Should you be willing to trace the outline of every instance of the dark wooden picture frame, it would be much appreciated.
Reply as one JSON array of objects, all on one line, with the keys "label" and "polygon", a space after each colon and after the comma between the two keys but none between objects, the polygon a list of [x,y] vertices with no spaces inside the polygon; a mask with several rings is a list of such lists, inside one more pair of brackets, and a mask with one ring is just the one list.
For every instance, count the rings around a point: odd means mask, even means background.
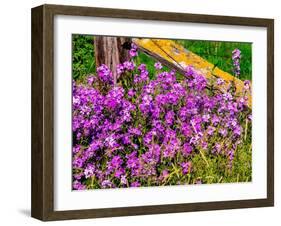
[{"label": "dark wooden picture frame", "polygon": [[[108,217],[134,215],[171,213],[180,212],[242,208],[274,206],[274,19],[268,19],[237,17],[188,14],[129,10],[70,6],[50,5],[43,5],[32,9],[32,122],[32,188],[31,213],[32,217],[45,221],[56,220]],[[162,205],[96,209],[61,211],[54,211],[54,142],[53,138],[54,128],[54,64],[53,60],[54,40],[54,15],[90,16],[101,17],[165,21],[188,22],[214,24],[233,25],[263,27],[267,28],[267,198],[263,199],[255,199],[232,201],[226,201]]]}]

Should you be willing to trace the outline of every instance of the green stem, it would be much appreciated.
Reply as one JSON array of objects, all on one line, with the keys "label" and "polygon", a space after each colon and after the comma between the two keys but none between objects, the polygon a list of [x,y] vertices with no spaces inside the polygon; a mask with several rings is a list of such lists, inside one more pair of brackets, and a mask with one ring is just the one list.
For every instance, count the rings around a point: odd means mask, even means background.
[{"label": "green stem", "polygon": [[209,164],[204,154],[200,148],[199,151],[201,155],[207,166],[208,168],[209,166]]}]

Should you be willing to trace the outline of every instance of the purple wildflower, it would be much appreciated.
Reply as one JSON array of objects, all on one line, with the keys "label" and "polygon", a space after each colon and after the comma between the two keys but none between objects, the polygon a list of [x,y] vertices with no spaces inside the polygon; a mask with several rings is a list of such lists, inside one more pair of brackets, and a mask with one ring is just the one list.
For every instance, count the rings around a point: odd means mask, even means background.
[{"label": "purple wildflower", "polygon": [[250,88],[251,82],[249,80],[245,80],[244,83],[244,88],[245,90],[249,90]]},{"label": "purple wildflower", "polygon": [[191,145],[189,143],[185,143],[182,148],[182,152],[184,156],[188,156],[192,153],[193,149]]},{"label": "purple wildflower", "polygon": [[220,85],[224,84],[224,80],[222,78],[218,78],[216,82],[218,86],[219,85],[220,87]]},{"label": "purple wildflower", "polygon": [[85,185],[80,182],[76,180],[73,182],[73,189],[76,190],[85,190],[86,189],[86,185]]},{"label": "purple wildflower", "polygon": [[95,77],[93,76],[88,76],[87,81],[88,85],[92,86],[95,79]]},{"label": "purple wildflower", "polygon": [[131,48],[129,52],[129,53],[131,57],[134,57],[138,55],[138,51],[137,53],[138,49],[138,48],[136,44],[132,43],[131,44]]},{"label": "purple wildflower", "polygon": [[162,64],[160,62],[156,62],[154,65],[155,69],[160,70],[162,69]]},{"label": "purple wildflower", "polygon": [[241,51],[238,49],[234,49],[232,52],[233,68],[233,72],[237,78],[238,77],[240,76],[240,67]]},{"label": "purple wildflower", "polygon": [[131,183],[131,187],[140,187],[141,185],[141,183],[137,181]]},{"label": "purple wildflower", "polygon": [[125,175],[122,175],[120,180],[121,184],[126,185],[128,182]]},{"label": "purple wildflower", "polygon": [[183,162],[182,164],[181,162],[182,172],[184,175],[190,173],[191,171],[191,164],[192,166],[191,162]]},{"label": "purple wildflower", "polygon": [[104,64],[101,65],[101,66],[97,68],[97,74],[101,81],[105,82],[106,83],[110,83],[110,85],[113,81],[112,73],[108,67]]},{"label": "purple wildflower", "polygon": [[171,126],[173,124],[175,113],[173,111],[169,111],[166,115],[165,117],[165,121],[168,126]]}]

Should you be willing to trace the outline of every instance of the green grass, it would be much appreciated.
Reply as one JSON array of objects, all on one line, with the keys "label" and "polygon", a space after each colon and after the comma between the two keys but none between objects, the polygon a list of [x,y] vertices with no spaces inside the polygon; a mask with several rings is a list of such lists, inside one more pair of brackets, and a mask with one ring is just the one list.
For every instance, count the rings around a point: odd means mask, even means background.
[{"label": "green grass", "polygon": [[252,179],[252,170],[251,161],[252,151],[250,143],[243,143],[243,147],[238,148],[235,153],[235,157],[234,157],[232,169],[228,169],[228,162],[226,158],[219,156],[221,155],[216,156],[212,154],[206,154],[206,162],[199,153],[192,158],[193,170],[190,180],[194,183],[199,179],[205,184],[216,183],[223,183],[246,182],[250,182]]},{"label": "green grass", "polygon": [[233,75],[232,58],[232,51],[237,48],[241,51],[242,58],[240,63],[241,71],[240,79],[245,80],[251,80],[252,74],[252,46],[250,43],[232,42],[205,41],[189,40],[176,40],[176,42],[182,45],[187,49],[195,53],[210,62],[216,65],[221,69]]},{"label": "green grass", "polygon": [[86,76],[91,73],[95,73],[96,69],[94,53],[93,36],[87,35],[73,35],[72,38],[72,68],[73,68],[72,72],[72,76],[74,80],[83,80],[85,76]]}]

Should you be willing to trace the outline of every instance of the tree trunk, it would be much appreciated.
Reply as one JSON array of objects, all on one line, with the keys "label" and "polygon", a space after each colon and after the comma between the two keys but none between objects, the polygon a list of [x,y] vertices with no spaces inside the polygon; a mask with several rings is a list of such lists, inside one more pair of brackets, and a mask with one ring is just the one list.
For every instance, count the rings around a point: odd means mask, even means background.
[{"label": "tree trunk", "polygon": [[107,65],[110,69],[112,71],[113,75],[114,86],[116,85],[117,79],[117,65],[129,59],[129,51],[122,46],[125,42],[130,42],[130,38],[113,37],[95,36],[94,42],[95,48],[95,53],[96,67],[98,67],[103,64]]}]

